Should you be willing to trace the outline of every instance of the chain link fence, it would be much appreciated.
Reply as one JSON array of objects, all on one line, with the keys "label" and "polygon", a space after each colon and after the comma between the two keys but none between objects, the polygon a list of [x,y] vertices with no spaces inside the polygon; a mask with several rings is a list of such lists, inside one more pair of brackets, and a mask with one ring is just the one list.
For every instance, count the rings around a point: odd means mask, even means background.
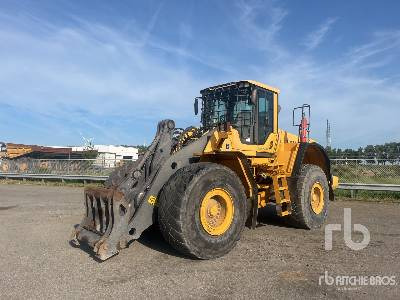
[{"label": "chain link fence", "polygon": [[[31,174],[75,175],[102,176],[108,176],[115,168],[124,164],[132,162],[132,160],[104,159],[31,159],[26,158],[14,160],[0,159],[0,173]],[[400,159],[393,160],[369,159],[331,159],[331,167],[333,175],[338,176],[341,183],[360,183],[383,184],[400,184]]]},{"label": "chain link fence", "polygon": [[331,167],[333,175],[338,176],[341,183],[355,183],[378,184],[400,184],[400,159],[381,159],[361,158],[359,159],[331,159]]},{"label": "chain link fence", "polygon": [[115,168],[127,163],[132,163],[132,160],[108,159],[34,159],[24,158],[15,160],[5,159],[0,159],[0,173],[32,174],[41,174],[64,175],[78,175],[101,176],[108,176]]}]

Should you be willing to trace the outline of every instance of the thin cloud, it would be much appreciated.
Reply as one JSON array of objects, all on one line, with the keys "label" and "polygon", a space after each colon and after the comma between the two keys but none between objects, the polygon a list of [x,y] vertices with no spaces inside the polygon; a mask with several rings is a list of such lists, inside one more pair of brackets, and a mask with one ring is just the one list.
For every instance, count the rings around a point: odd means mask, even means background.
[{"label": "thin cloud", "polygon": [[[246,1],[242,0],[240,1],[236,1],[235,3],[239,11],[238,28],[243,34],[245,38],[251,37],[250,43],[255,45],[260,50],[266,51],[274,55],[276,59],[280,58],[286,54],[286,51],[281,46],[276,38],[283,25],[284,20],[288,14],[288,11],[282,7],[276,5],[275,1]],[[268,22],[258,22],[261,20],[268,20]]]},{"label": "thin cloud", "polygon": [[155,26],[156,24],[162,9],[164,5],[165,1],[162,1],[158,6],[156,10],[152,16],[148,24],[146,29],[143,33],[142,43],[142,47],[145,47]]},{"label": "thin cloud", "polygon": [[369,59],[373,58],[378,60],[387,59],[386,55],[381,55],[392,50],[398,49],[400,46],[400,30],[394,30],[390,31],[383,31],[375,32],[371,41],[367,43],[353,47],[347,54],[350,59],[352,66],[362,64]]},{"label": "thin cloud", "polygon": [[324,23],[320,25],[318,29],[308,34],[304,42],[304,44],[308,50],[312,50],[318,47],[324,40],[326,36],[331,29],[334,24],[337,20],[337,18],[328,18]]}]

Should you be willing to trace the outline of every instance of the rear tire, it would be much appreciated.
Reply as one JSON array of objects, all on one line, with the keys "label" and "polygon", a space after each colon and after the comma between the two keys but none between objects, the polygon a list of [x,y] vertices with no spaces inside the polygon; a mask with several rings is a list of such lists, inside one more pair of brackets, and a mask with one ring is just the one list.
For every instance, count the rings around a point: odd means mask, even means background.
[{"label": "rear tire", "polygon": [[[235,173],[227,167],[212,163],[196,163],[178,170],[168,181],[160,194],[158,205],[158,218],[161,232],[166,241],[177,250],[183,254],[200,259],[210,259],[222,256],[229,252],[240,238],[246,219],[246,205],[247,201],[243,185]],[[218,210],[208,209],[207,213],[211,211],[222,220],[219,227],[213,223],[216,229],[205,226],[204,215],[204,204],[207,199],[212,199],[214,208],[218,194],[213,198],[207,197],[214,192],[222,194],[227,199],[230,209],[222,210],[220,205]]]},{"label": "rear tire", "polygon": [[292,209],[292,212],[288,219],[289,224],[298,228],[311,229],[320,228],[324,223],[327,217],[329,201],[329,185],[325,174],[321,168],[315,165],[307,164],[302,165],[302,166],[298,176],[290,179],[289,184]]}]

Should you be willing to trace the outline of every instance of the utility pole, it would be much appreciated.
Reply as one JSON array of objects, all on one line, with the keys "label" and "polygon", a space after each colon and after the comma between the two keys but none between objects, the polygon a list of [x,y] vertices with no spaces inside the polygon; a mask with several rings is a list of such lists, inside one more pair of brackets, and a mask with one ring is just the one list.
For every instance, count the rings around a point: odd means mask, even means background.
[{"label": "utility pole", "polygon": [[326,148],[331,148],[331,132],[329,120],[327,118],[326,127]]}]

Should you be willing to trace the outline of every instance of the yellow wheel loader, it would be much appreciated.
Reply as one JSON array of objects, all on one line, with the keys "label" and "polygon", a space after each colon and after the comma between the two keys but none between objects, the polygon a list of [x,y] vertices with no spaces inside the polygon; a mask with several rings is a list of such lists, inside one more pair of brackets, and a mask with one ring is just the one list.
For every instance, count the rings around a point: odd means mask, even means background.
[{"label": "yellow wheel loader", "polygon": [[194,109],[197,115],[201,101],[201,127],[176,128],[173,120],[164,120],[159,122],[156,135],[148,149],[137,161],[117,168],[106,181],[104,188],[86,188],[84,192],[84,203],[86,210],[83,220],[74,230],[73,241],[78,244],[85,243],[92,247],[99,259],[105,260],[111,257],[140,237],[143,231],[157,222],[163,236],[177,251],[194,258],[210,259],[222,256],[229,252],[239,239],[244,226],[256,228],[258,210],[270,203],[275,204],[277,214],[296,227],[307,229],[320,228],[327,216],[329,200],[333,200],[333,189],[338,185],[338,178],[331,174],[329,159],[323,147],[309,138],[310,118],[310,108],[307,104],[295,109],[301,117],[297,125],[299,130],[298,136],[278,128],[278,102],[279,90],[256,81],[247,80],[210,87],[200,91],[201,97],[195,98]]}]

